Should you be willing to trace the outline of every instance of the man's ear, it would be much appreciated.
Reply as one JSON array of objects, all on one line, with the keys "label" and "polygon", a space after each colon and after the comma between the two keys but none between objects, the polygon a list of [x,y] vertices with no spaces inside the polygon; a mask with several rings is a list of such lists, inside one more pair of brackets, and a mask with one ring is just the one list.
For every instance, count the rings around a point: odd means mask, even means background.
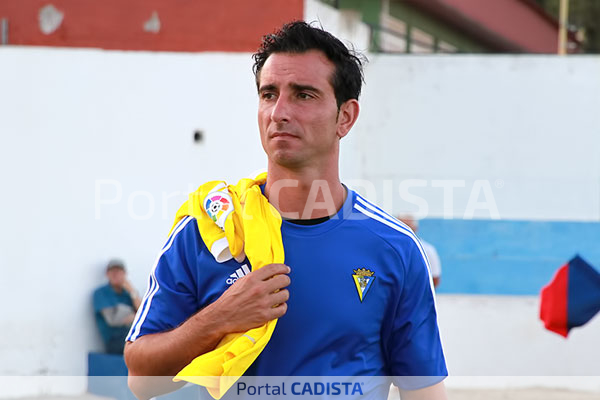
[{"label": "man's ear", "polygon": [[359,111],[359,102],[355,99],[349,99],[341,105],[338,113],[337,128],[337,135],[340,139],[347,135],[350,130],[356,121],[358,117]]}]

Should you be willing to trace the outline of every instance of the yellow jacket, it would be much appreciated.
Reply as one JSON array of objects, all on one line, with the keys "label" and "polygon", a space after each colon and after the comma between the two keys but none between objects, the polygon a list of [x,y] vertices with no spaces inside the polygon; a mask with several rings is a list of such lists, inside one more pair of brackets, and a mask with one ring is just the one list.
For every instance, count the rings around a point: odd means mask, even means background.
[{"label": "yellow jacket", "polygon": [[[173,227],[185,216],[190,215],[196,218],[200,234],[207,247],[218,262],[225,262],[233,257],[240,262],[247,256],[253,271],[271,263],[284,263],[284,253],[281,235],[281,216],[263,195],[259,186],[266,181],[266,172],[253,179],[241,179],[235,186],[219,181],[211,181],[200,186],[178,210]],[[196,358],[175,376],[174,381],[183,380],[207,387],[210,395],[219,400],[233,384],[239,379],[267,345],[277,323],[276,319],[244,333],[232,333],[225,336],[215,349]]]}]

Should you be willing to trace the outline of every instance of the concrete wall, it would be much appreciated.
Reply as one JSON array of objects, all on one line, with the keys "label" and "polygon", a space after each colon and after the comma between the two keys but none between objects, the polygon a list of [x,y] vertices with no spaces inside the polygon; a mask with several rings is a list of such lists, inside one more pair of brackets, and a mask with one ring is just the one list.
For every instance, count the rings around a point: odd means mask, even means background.
[{"label": "concrete wall", "polygon": [[595,111],[600,101],[600,59],[596,57],[511,56],[371,56],[359,122],[348,141],[350,147],[364,149],[363,157],[345,158],[346,167],[353,167],[351,176],[364,178],[375,186],[376,200],[395,212],[410,211],[425,217],[541,220],[600,221],[600,114]]},{"label": "concrete wall", "polygon": [[[100,348],[91,313],[91,290],[103,281],[103,265],[110,257],[119,256],[127,263],[133,283],[143,291],[148,271],[170,227],[175,210],[193,188],[207,179],[234,180],[266,165],[255,121],[256,97],[249,54],[179,54],[0,47],[0,132],[4,145],[0,147],[0,169],[3,181],[0,242],[2,330],[0,334],[0,376],[34,375],[73,376],[86,374],[86,352]],[[401,188],[426,200],[430,216],[463,218],[476,180],[488,181],[501,219],[552,219],[597,221],[599,217],[600,157],[599,118],[593,111],[593,104],[599,104],[598,58],[498,57],[371,57],[359,122],[343,145],[343,177],[392,212],[419,210]],[[598,337],[598,319],[566,341],[546,332],[537,320],[535,297],[513,298],[439,297],[440,319],[451,370],[455,375],[553,375],[600,374],[590,360],[598,359],[591,337]],[[41,393],[74,393],[84,390],[84,384],[34,386],[31,382],[11,390],[12,396]],[[455,188],[454,206],[444,209],[443,187],[434,187],[435,180],[464,180],[465,188]],[[479,184],[476,200],[488,205],[474,210],[473,217],[492,219],[484,186]],[[400,186],[407,179],[424,179],[426,186]],[[195,130],[203,130],[204,141],[196,144],[192,139]],[[504,359],[509,347],[519,362]],[[492,184],[498,178],[505,182],[501,189]],[[465,332],[477,337],[477,341],[468,341]]]},{"label": "concrete wall", "polygon": [[[128,53],[81,50],[2,48],[0,52],[0,130],[4,144],[0,149],[0,167],[4,187],[0,215],[3,229],[0,235],[0,299],[2,319],[0,375],[80,375],[86,373],[86,351],[99,349],[99,340],[92,317],[91,290],[104,281],[104,264],[114,256],[124,258],[136,287],[144,291],[149,270],[170,228],[176,209],[199,184],[211,178],[233,180],[265,166],[264,157],[259,143],[255,114],[256,97],[249,54],[170,54]],[[198,129],[203,131],[204,140],[200,143],[193,142],[193,133]]]},{"label": "concrete wall", "polygon": [[[545,330],[538,318],[539,312],[539,298],[531,296],[451,295],[439,294],[437,299],[439,324],[450,374],[459,377],[473,376],[475,382],[485,376],[509,377],[554,376],[597,376],[593,380],[600,386],[600,371],[598,337],[600,337],[600,314],[582,328],[573,329],[567,339]],[[585,389],[575,386],[570,389]],[[568,381],[561,386],[568,387]]]},{"label": "concrete wall", "polygon": [[421,221],[419,233],[428,242],[436,244],[436,248],[443,263],[444,276],[438,289],[440,293],[523,295],[538,295],[543,286],[550,282],[557,269],[578,254],[596,268],[600,267],[600,247],[598,243],[600,236],[600,222],[532,221],[493,220],[477,219],[469,220],[461,219],[426,219]]}]

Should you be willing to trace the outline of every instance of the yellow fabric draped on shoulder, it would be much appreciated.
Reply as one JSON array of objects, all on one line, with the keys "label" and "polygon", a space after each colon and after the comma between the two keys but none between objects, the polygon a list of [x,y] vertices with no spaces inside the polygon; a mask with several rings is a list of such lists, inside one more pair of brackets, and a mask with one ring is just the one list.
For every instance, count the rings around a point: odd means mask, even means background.
[{"label": "yellow fabric draped on shoulder", "polygon": [[[200,234],[205,244],[218,262],[225,262],[233,257],[241,263],[247,255],[253,271],[271,263],[284,263],[284,253],[281,235],[281,216],[261,192],[260,185],[266,181],[266,172],[253,179],[241,179],[235,186],[219,181],[211,181],[200,186],[178,210],[172,231],[179,221],[189,215],[196,218]],[[273,320],[261,326],[242,333],[234,333],[226,335],[215,349],[198,357],[185,367],[174,377],[174,381],[186,381],[207,387],[210,395],[219,400],[256,359],[268,343],[278,320]]]}]

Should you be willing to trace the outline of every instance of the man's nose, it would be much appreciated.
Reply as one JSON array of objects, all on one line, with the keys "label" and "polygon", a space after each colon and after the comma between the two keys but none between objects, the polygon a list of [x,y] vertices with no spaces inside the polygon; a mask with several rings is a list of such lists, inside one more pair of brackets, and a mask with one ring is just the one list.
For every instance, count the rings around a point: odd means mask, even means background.
[{"label": "man's nose", "polygon": [[289,101],[283,96],[279,96],[273,108],[271,114],[271,120],[277,123],[284,122],[289,122],[291,110]]}]

